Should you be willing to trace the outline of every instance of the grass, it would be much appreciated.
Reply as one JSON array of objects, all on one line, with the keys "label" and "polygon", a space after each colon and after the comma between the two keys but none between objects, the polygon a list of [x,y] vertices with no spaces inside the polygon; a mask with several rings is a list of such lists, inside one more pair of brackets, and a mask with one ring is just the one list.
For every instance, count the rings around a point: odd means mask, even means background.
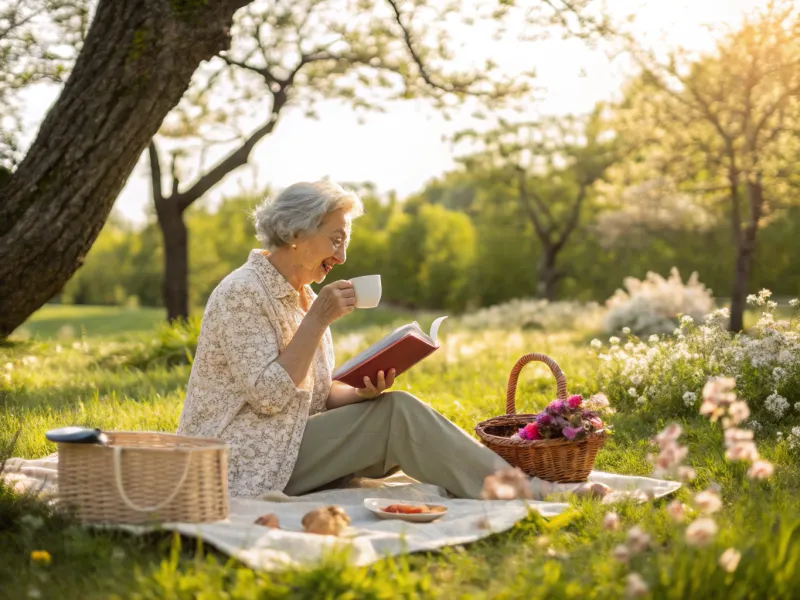
[{"label": "grass", "polygon": [[[29,498],[16,496],[0,486],[0,598],[376,598],[618,598],[624,594],[626,573],[640,572],[658,598],[791,598],[800,584],[800,468],[787,445],[766,434],[757,440],[761,453],[778,466],[775,477],[765,484],[748,481],[741,466],[724,461],[721,431],[700,418],[683,423],[690,449],[689,461],[698,472],[695,490],[714,484],[721,487],[725,506],[717,518],[721,533],[711,546],[702,550],[686,546],[681,529],[668,521],[663,502],[618,507],[624,530],[606,533],[601,526],[606,508],[589,500],[572,500],[574,511],[548,522],[532,517],[507,532],[470,545],[382,561],[368,568],[350,568],[334,557],[320,568],[276,574],[257,573],[192,539],[161,533],[142,536],[86,530]],[[131,430],[175,430],[190,369],[186,361],[143,360],[149,354],[188,344],[183,334],[151,333],[154,322],[148,310],[47,307],[26,326],[37,334],[0,350],[0,452],[19,430],[14,456],[38,457],[56,450],[44,437],[45,430],[69,424]],[[455,323],[443,325],[443,348],[400,379],[395,387],[413,392],[468,431],[479,421],[504,412],[505,383],[514,361],[525,352],[540,351],[555,357],[567,374],[572,393],[596,392],[596,361],[585,345],[594,333],[582,331],[490,333],[457,331]],[[614,435],[598,455],[597,468],[628,474],[649,474],[649,438],[671,420],[669,414],[616,414]],[[340,362],[392,327],[415,318],[426,328],[434,315],[411,316],[398,311],[357,311],[361,323],[342,321],[336,326],[337,358]],[[534,411],[554,396],[555,383],[544,365],[528,365],[518,387],[518,410]],[[626,566],[611,559],[610,550],[637,524],[653,537],[653,546]],[[733,574],[716,566],[719,555],[730,545],[742,551],[742,563]],[[67,343],[56,334],[64,323],[86,330],[85,338]],[[47,550],[53,559],[48,566],[36,564],[30,557],[35,550]],[[40,515],[42,526],[24,523],[22,515]],[[688,502],[691,490],[683,489],[676,497]]]},{"label": "grass", "polygon": [[94,337],[99,336],[118,337],[133,333],[143,333],[151,330],[165,318],[165,309],[145,307],[127,308],[111,306],[80,306],[51,304],[46,305],[39,310],[21,327],[14,333],[15,337],[38,339],[71,339],[82,336]]}]

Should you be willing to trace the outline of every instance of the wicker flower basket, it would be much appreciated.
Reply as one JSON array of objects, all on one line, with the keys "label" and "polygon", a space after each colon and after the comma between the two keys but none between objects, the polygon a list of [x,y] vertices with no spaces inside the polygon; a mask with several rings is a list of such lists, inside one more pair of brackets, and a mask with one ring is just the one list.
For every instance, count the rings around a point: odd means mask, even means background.
[{"label": "wicker flower basket", "polygon": [[60,508],[73,511],[82,523],[147,524],[165,522],[181,522],[198,523],[222,520],[228,517],[228,447],[220,440],[153,432],[106,432],[108,445],[94,444],[58,443],[58,503]]},{"label": "wicker flower basket", "polygon": [[595,433],[575,442],[562,438],[542,440],[510,439],[518,430],[534,420],[534,414],[516,414],[515,397],[518,378],[521,370],[528,362],[537,361],[545,363],[551,370],[556,379],[558,399],[567,400],[566,377],[556,362],[547,356],[539,353],[531,353],[520,358],[512,369],[508,381],[506,401],[506,414],[483,421],[475,427],[475,431],[484,444],[513,466],[519,467],[526,473],[551,482],[568,483],[586,481],[593,467],[596,454],[605,442],[606,433]]}]

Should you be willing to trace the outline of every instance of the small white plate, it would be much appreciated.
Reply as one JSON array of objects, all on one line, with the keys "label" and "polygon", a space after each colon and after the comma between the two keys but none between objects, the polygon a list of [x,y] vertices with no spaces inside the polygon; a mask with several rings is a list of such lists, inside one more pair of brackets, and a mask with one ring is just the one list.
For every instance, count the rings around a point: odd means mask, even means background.
[{"label": "small white plate", "polygon": [[[381,518],[386,519],[395,519],[420,523],[431,522],[441,517],[447,513],[447,508],[440,504],[409,501],[383,498],[366,498],[363,502],[364,506]],[[446,509],[441,512],[437,512],[410,514],[386,512],[383,509],[393,504],[401,504],[413,506],[442,506]]]}]

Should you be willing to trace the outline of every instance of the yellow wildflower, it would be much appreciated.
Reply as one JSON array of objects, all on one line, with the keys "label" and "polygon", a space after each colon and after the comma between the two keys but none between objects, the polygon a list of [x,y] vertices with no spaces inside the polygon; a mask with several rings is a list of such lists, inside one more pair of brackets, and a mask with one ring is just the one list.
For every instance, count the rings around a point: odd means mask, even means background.
[{"label": "yellow wildflower", "polygon": [[45,550],[35,550],[31,552],[31,559],[35,562],[39,564],[45,565],[49,565],[52,559],[50,553]]}]

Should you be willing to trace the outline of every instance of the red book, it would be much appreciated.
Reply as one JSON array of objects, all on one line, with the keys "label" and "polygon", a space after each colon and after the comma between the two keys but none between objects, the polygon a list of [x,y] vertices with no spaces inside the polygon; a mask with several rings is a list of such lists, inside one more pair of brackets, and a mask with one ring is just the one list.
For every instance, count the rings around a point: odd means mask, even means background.
[{"label": "red book", "polygon": [[368,377],[376,385],[378,372],[383,370],[385,374],[393,367],[396,371],[396,378],[439,348],[437,340],[438,329],[445,317],[440,317],[433,322],[429,335],[423,332],[416,322],[398,328],[333,371],[332,378],[357,388],[365,388],[364,377]]}]

